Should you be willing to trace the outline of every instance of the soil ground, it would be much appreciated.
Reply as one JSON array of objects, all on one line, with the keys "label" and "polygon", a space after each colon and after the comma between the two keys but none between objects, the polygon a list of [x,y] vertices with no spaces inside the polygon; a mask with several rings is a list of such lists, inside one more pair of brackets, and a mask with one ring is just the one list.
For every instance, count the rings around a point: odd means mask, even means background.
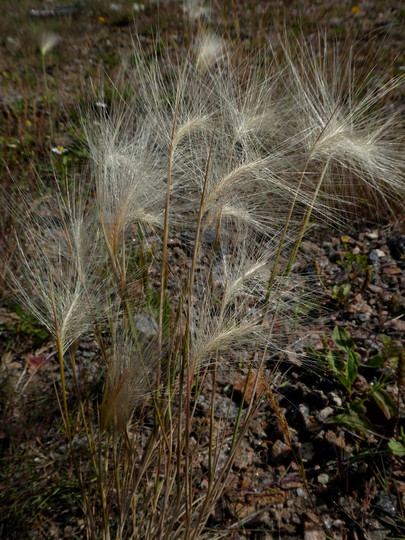
[{"label": "soil ground", "polygon": [[[284,352],[285,360],[277,375],[279,392],[278,410],[265,399],[233,467],[231,486],[207,526],[225,531],[227,538],[275,538],[317,540],[328,534],[336,540],[353,538],[379,540],[405,538],[405,459],[388,445],[394,439],[401,441],[400,432],[405,426],[404,376],[405,324],[405,214],[400,209],[389,215],[359,217],[355,225],[342,231],[314,232],[303,244],[299,260],[303,274],[311,278],[320,300],[304,326],[298,328],[293,345]],[[181,2],[83,1],[73,5],[55,1],[3,0],[0,28],[0,139],[2,143],[1,186],[15,198],[12,178],[22,189],[35,190],[37,174],[46,183],[66,165],[82,168],[85,158],[80,145],[77,108],[88,106],[89,84],[101,90],[109,76],[118,76],[123,58],[130,57],[134,28],[144,46],[152,48],[157,39],[175,51],[184,46],[186,19]],[[15,306],[5,286],[0,309],[1,366],[0,371],[0,538],[8,539],[35,538],[85,538],[84,523],[70,462],[53,387],[59,376],[53,345],[31,317]],[[248,44],[276,38],[286,28],[310,38],[322,30],[335,39],[352,42],[358,48],[371,42],[378,69],[401,73],[404,69],[403,44],[405,12],[396,1],[359,2],[258,1],[222,2],[210,11],[211,25]],[[350,392],[336,376],[327,361],[328,350],[338,350],[332,331],[337,325],[351,335],[362,365]],[[218,374],[218,420],[235,406],[246,375],[243,369]],[[84,383],[96,394],[101,384],[91,362],[99,352],[96,343],[89,338],[79,345],[79,365]],[[40,51],[45,31],[59,36],[55,47],[43,56]],[[0,220],[5,237],[11,234],[13,219],[5,205]],[[50,157],[49,148],[71,149],[65,161],[56,154]],[[289,424],[290,441],[280,423],[280,410]],[[186,250],[179,239],[176,258]],[[204,467],[200,464],[201,481],[204,485]],[[201,411],[208,404],[200,401]]]}]

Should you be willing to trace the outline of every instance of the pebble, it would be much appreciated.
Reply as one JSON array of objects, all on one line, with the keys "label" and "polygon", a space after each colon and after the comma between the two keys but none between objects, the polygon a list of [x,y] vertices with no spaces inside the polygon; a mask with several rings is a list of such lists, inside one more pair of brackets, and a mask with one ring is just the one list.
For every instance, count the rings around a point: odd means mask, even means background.
[{"label": "pebble", "polygon": [[136,329],[146,337],[150,338],[157,335],[159,331],[157,321],[150,315],[138,315],[134,317]]},{"label": "pebble", "polygon": [[391,255],[394,259],[399,260],[405,260],[405,235],[401,234],[397,234],[392,236],[387,239],[387,244],[390,250]]},{"label": "pebble", "polygon": [[379,232],[378,230],[374,230],[374,231],[367,232],[365,233],[365,237],[371,240],[377,240],[379,237]]},{"label": "pebble", "polygon": [[230,398],[217,395],[215,400],[214,411],[214,417],[218,419],[224,419],[228,418],[228,420],[235,420],[238,416],[239,412],[239,408]]},{"label": "pebble", "polygon": [[366,322],[370,320],[370,313],[357,313],[359,314],[354,314],[353,317],[354,320],[357,320],[361,322]]},{"label": "pebble", "polygon": [[316,417],[319,422],[324,423],[328,417],[332,415],[334,413],[334,409],[332,407],[328,406],[327,406],[316,414]]},{"label": "pebble", "polygon": [[402,269],[397,266],[388,266],[384,268],[383,269],[382,271],[384,275],[395,276],[401,274],[402,274]]},{"label": "pebble", "polygon": [[376,266],[380,262],[379,260],[380,258],[376,249],[371,249],[373,250],[370,250],[367,257],[368,257],[368,263],[374,265],[372,266]]},{"label": "pebble", "polygon": [[383,510],[385,512],[393,516],[396,516],[398,512],[393,503],[393,499],[386,494],[385,492],[382,492],[378,494],[376,502],[377,506]]},{"label": "pebble", "polygon": [[304,540],[323,540],[325,539],[325,535],[323,533],[320,529],[314,527],[313,523],[309,522],[306,522],[305,525]]},{"label": "pebble", "polygon": [[308,405],[300,403],[298,408],[302,415],[305,423],[305,425],[311,424],[311,419],[310,421],[309,413],[310,409],[309,409]]},{"label": "pebble", "polygon": [[291,447],[279,439],[275,441],[271,450],[271,456],[275,463],[280,463],[290,457],[291,451]]},{"label": "pebble", "polygon": [[337,394],[333,392],[329,392],[328,395],[327,395],[331,402],[337,407],[341,407],[342,405],[342,400]]},{"label": "pebble", "polygon": [[315,454],[313,443],[309,441],[302,443],[300,447],[300,454],[303,461],[311,461],[313,458]]},{"label": "pebble", "polygon": [[329,480],[329,475],[325,473],[322,473],[318,475],[317,479],[320,484],[324,485],[328,484]]},{"label": "pebble", "polygon": [[401,332],[405,334],[405,320],[399,319],[395,319],[391,321],[390,326],[393,329],[398,332]]}]

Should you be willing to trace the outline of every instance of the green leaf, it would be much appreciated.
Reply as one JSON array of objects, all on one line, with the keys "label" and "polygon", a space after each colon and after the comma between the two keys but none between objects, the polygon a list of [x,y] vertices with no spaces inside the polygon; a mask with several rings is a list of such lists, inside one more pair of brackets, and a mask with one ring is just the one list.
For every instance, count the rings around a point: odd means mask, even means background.
[{"label": "green leaf", "polygon": [[382,339],[384,349],[384,353],[390,362],[397,362],[399,357],[400,352],[400,348],[396,342],[391,338],[383,334]]},{"label": "green leaf", "polygon": [[396,412],[396,406],[390,395],[386,391],[382,389],[376,389],[372,394],[373,397],[376,403],[379,407],[387,419],[390,419]]},{"label": "green leaf", "polygon": [[341,355],[338,351],[330,350],[327,355],[327,359],[330,367],[333,371],[333,372],[337,374],[341,374],[342,371],[344,366],[344,361]]},{"label": "green leaf", "polygon": [[364,433],[374,433],[374,429],[371,423],[364,417],[360,417],[354,413],[344,413],[327,420],[327,423],[337,424],[342,425],[352,430],[358,431]]},{"label": "green leaf", "polygon": [[348,354],[348,359],[346,365],[345,373],[349,386],[349,390],[351,391],[352,386],[356,380],[358,372],[359,360],[357,353],[351,349],[349,349]]},{"label": "green leaf", "polygon": [[399,456],[405,456],[405,447],[401,442],[397,441],[393,438],[391,438],[388,444],[389,447],[393,454]]},{"label": "green leaf", "polygon": [[336,326],[333,331],[332,338],[333,341],[339,349],[347,352],[354,347],[354,341],[348,331],[341,327]]},{"label": "green leaf", "polygon": [[380,368],[384,367],[384,358],[381,352],[372,357],[366,362],[365,363],[361,363],[361,366],[367,368]]},{"label": "green leaf", "polygon": [[349,389],[349,383],[345,376],[342,374],[336,373],[336,376],[340,383],[347,389]]},{"label": "green leaf", "polygon": [[366,411],[366,408],[363,402],[357,399],[353,399],[347,406],[350,412],[351,415],[352,411],[355,414],[359,416],[363,416]]},{"label": "green leaf", "polygon": [[349,283],[345,283],[341,285],[334,285],[332,288],[332,293],[333,299],[334,299],[338,302],[342,302],[349,296],[351,291],[351,287]]}]

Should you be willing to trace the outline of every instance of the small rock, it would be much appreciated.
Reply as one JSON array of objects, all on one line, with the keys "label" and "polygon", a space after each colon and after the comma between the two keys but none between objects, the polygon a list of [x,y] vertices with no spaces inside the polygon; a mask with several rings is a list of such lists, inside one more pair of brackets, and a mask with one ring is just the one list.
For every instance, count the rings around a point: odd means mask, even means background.
[{"label": "small rock", "polygon": [[387,513],[395,517],[398,513],[398,511],[393,503],[394,499],[392,498],[384,492],[382,492],[377,496],[376,505]]},{"label": "small rock", "polygon": [[382,287],[375,285],[370,283],[368,287],[369,291],[373,292],[374,293],[379,295],[383,294],[384,290]]},{"label": "small rock", "polygon": [[328,406],[323,409],[316,414],[316,417],[319,422],[324,423],[328,417],[332,415],[334,413],[334,409],[332,407]]},{"label": "small rock", "polygon": [[377,520],[375,519],[370,522],[370,526],[368,531],[368,535],[370,539],[371,540],[385,540],[388,536],[390,531],[384,528],[384,525]]},{"label": "small rock", "polygon": [[300,403],[298,408],[302,415],[306,426],[312,423],[310,418],[309,413],[310,409],[309,409],[308,405]]},{"label": "small rock", "polygon": [[309,441],[302,443],[300,447],[300,455],[303,461],[311,461],[313,458],[315,453],[313,443]]},{"label": "small rock", "polygon": [[304,540],[324,540],[325,536],[321,529],[320,529],[310,522],[305,522],[304,527],[305,530],[304,535]]},{"label": "small rock", "polygon": [[245,394],[244,398],[247,405],[249,405],[252,399],[254,390],[255,390],[255,398],[265,389],[265,384],[259,379],[256,386],[257,373],[250,376],[245,393],[245,388],[247,379],[247,377],[242,377],[244,378],[238,380],[234,385],[234,390],[235,394],[241,397]]},{"label": "small rock", "polygon": [[205,477],[204,477],[201,482],[200,485],[200,489],[207,492],[209,483],[207,478]]},{"label": "small rock", "polygon": [[388,266],[390,267],[386,267],[382,270],[383,274],[391,276],[395,276],[401,274],[402,274],[402,269],[397,266]]},{"label": "small rock", "polygon": [[217,395],[215,399],[214,410],[214,417],[218,419],[224,419],[228,418],[228,420],[235,420],[238,416],[239,412],[239,408],[230,398]]},{"label": "small rock", "polygon": [[271,456],[275,463],[280,463],[284,461],[290,457],[292,451],[291,447],[279,439],[275,441],[271,450]]},{"label": "small rock", "polygon": [[332,430],[328,430],[325,435],[325,439],[330,443],[333,445],[346,451],[348,451],[348,446],[345,441],[344,437],[340,435],[339,436],[335,434]]},{"label": "small rock", "polygon": [[327,396],[333,404],[334,405],[337,407],[341,407],[342,405],[342,400],[338,395],[333,392],[329,392]]},{"label": "small rock", "polygon": [[198,410],[202,411],[203,413],[207,413],[209,409],[210,403],[204,396],[200,394],[197,398],[196,403],[198,407]]},{"label": "small rock", "polygon": [[370,313],[357,313],[359,314],[355,314],[353,317],[354,320],[357,320],[361,322],[366,322],[370,320]]},{"label": "small rock", "polygon": [[376,249],[372,249],[374,250],[370,250],[367,257],[368,259],[368,263],[374,266],[378,264],[379,264],[380,261],[379,260],[380,258]]},{"label": "small rock", "polygon": [[299,516],[295,513],[293,514],[292,514],[291,518],[291,522],[297,525],[301,524],[301,520]]},{"label": "small rock", "polygon": [[405,320],[397,319],[391,321],[390,326],[392,329],[398,332],[404,333],[405,335]]},{"label": "small rock", "polygon": [[150,338],[157,335],[159,331],[158,325],[155,319],[150,315],[138,315],[134,317],[136,329],[146,337]]},{"label": "small rock", "polygon": [[405,235],[401,234],[397,234],[387,239],[387,244],[390,250],[391,255],[394,259],[399,260],[405,260]]},{"label": "small rock", "polygon": [[58,7],[51,7],[49,8],[45,7],[41,9],[30,9],[29,15],[34,18],[44,18],[71,15],[75,13],[79,10],[79,6],[60,6]]},{"label": "small rock", "polygon": [[[218,450],[219,450],[219,454],[217,464],[217,470],[220,470],[224,468],[227,462],[228,458],[229,450],[230,448],[228,444],[223,444],[220,449],[214,449],[214,450],[217,454]],[[207,452],[202,460],[202,464],[205,469],[208,469],[209,461],[209,456]]]},{"label": "small rock", "polygon": [[379,232],[378,230],[374,230],[374,231],[367,232],[365,233],[365,237],[371,240],[377,240],[379,237]]},{"label": "small rock", "polygon": [[235,457],[233,464],[234,467],[240,470],[246,469],[254,462],[255,453],[252,448],[245,444],[239,449]]},{"label": "small rock", "polygon": [[202,237],[202,244],[208,247],[213,247],[216,236],[216,230],[210,227],[205,230]]},{"label": "small rock", "polygon": [[318,475],[317,479],[320,484],[325,485],[329,482],[329,475],[325,473],[322,473]]}]

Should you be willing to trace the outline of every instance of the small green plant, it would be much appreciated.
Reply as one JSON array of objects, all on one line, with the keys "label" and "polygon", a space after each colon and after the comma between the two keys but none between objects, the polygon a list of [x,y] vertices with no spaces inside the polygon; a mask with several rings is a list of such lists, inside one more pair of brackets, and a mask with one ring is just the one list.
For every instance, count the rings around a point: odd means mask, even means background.
[{"label": "small green plant", "polygon": [[333,349],[329,350],[326,357],[330,368],[339,381],[343,384],[347,391],[351,394],[353,385],[357,378],[359,363],[359,357],[354,348],[354,342],[349,333],[343,328],[336,326],[333,331],[332,340],[339,350]]},{"label": "small green plant", "polygon": [[14,336],[23,335],[32,339],[34,346],[38,346],[47,340],[50,336],[49,332],[46,327],[45,327],[38,322],[38,319],[29,312],[24,311],[18,304],[11,304],[10,307],[18,317],[16,321],[11,324],[4,323],[0,324],[0,329],[5,330],[8,335]]},{"label": "small green plant", "polygon": [[350,283],[346,282],[345,283],[333,285],[331,290],[332,292],[332,298],[336,303],[339,306],[344,304],[349,297],[351,292],[351,287]]},{"label": "small green plant", "polygon": [[399,440],[392,438],[391,438],[388,444],[389,447],[393,454],[399,457],[404,457],[405,455],[405,431],[403,426],[402,425],[400,429]]},{"label": "small green plant", "polygon": [[368,259],[366,254],[356,253],[352,253],[351,251],[347,250],[344,254],[342,259],[336,263],[341,266],[350,272],[351,277],[354,277],[358,275],[362,275],[365,273],[368,266]]},{"label": "small green plant", "polygon": [[[352,251],[349,246],[349,238],[346,236],[342,236],[342,241],[344,248],[344,252],[341,256],[341,259],[336,263],[348,272],[348,276],[350,280],[357,278],[361,278],[363,281],[361,287],[362,292],[367,289],[371,279],[372,273],[372,269],[369,263],[367,255],[363,253],[357,253]],[[333,298],[337,303],[339,305],[344,304],[350,295],[352,288],[348,281],[344,281],[343,283],[334,285],[332,289]]]},{"label": "small green plant", "polygon": [[[355,343],[349,332],[344,328],[337,326],[333,329],[332,340],[334,347],[329,347],[327,340],[324,337],[324,348],[322,352],[309,349],[310,355],[322,364],[326,366],[347,391],[346,411],[335,416],[328,421],[344,425],[351,429],[371,433],[376,431],[377,427],[373,425],[372,419],[368,415],[368,404],[373,401],[382,412],[387,420],[394,419],[397,412],[396,404],[385,388],[389,382],[393,380],[393,371],[391,363],[395,358],[394,354],[398,353],[398,347],[387,337],[383,336],[383,352],[374,355],[365,362],[362,361],[355,349]],[[356,387],[359,371],[372,371],[372,375],[367,377],[371,382]],[[385,365],[390,368],[388,372],[384,372]]]}]

